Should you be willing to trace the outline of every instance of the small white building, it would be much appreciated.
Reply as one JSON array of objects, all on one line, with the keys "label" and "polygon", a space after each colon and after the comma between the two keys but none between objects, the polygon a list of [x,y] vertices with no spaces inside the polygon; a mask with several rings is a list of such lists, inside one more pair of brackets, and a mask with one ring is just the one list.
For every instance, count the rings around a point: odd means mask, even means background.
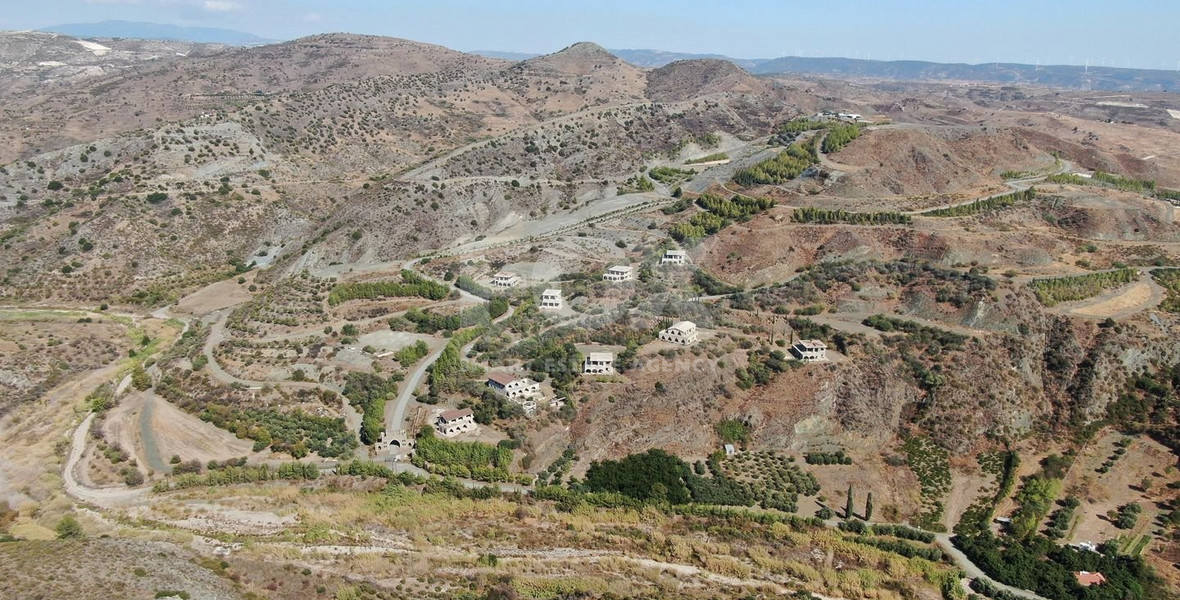
[{"label": "small white building", "polygon": [[584,360],[583,371],[584,374],[611,374],[616,373],[613,366],[614,354],[609,352],[590,352]]},{"label": "small white building", "polygon": [[509,373],[499,372],[488,373],[487,380],[487,386],[494,391],[510,399],[540,396],[540,384],[529,378],[521,378]]},{"label": "small white building", "polygon": [[682,250],[667,250],[661,258],[661,264],[682,265],[686,263],[687,253]]},{"label": "small white building", "polygon": [[849,122],[859,122],[863,118],[861,114],[853,113],[842,112],[837,114],[837,118],[842,121]]},{"label": "small white building", "polygon": [[659,334],[660,339],[666,341],[687,346],[695,343],[699,340],[699,335],[695,323],[687,321],[682,321],[672,325],[666,329],[662,330]]},{"label": "small white building", "polygon": [[469,408],[464,409],[450,410],[442,412],[437,418],[434,425],[437,432],[442,435],[450,437],[476,429],[473,410]]},{"label": "small white building", "polygon": [[795,357],[804,362],[818,362],[827,360],[826,352],[828,348],[824,341],[812,339],[814,340],[801,340],[792,345],[791,352]]},{"label": "small white building", "polygon": [[520,284],[522,280],[520,276],[514,273],[504,272],[503,271],[494,274],[491,283],[492,286],[500,288],[509,288]]},{"label": "small white building", "polygon": [[562,292],[558,289],[547,289],[542,292],[540,306],[541,310],[560,310],[563,306]]},{"label": "small white building", "polygon": [[631,281],[635,279],[635,271],[634,267],[628,266],[610,266],[604,273],[603,280],[613,282],[620,282]]}]

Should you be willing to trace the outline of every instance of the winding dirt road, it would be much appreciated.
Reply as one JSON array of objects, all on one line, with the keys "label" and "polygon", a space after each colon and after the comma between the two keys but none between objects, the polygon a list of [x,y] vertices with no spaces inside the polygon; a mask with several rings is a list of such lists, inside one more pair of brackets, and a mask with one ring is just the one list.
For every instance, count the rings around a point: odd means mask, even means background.
[{"label": "winding dirt road", "polygon": [[75,473],[86,447],[86,442],[95,414],[90,412],[75,429],[71,437],[70,453],[63,470],[63,485],[66,493],[77,500],[104,508],[126,507],[144,502],[151,489],[147,487],[137,488],[89,488],[79,482]]}]

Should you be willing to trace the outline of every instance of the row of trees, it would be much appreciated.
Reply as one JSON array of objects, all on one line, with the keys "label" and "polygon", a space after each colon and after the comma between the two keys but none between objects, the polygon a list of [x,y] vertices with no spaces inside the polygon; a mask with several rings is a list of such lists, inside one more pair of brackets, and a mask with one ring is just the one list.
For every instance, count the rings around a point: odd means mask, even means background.
[{"label": "row of trees", "polygon": [[475,281],[475,279],[467,275],[458,275],[455,279],[455,286],[462,290],[466,291],[471,294],[485,299],[491,299],[493,295],[492,291]]},{"label": "row of trees", "polygon": [[834,453],[820,452],[809,452],[804,455],[805,462],[810,465],[852,465],[852,458],[846,454],[842,449]]},{"label": "row of trees", "polygon": [[488,322],[489,318],[487,310],[484,306],[475,306],[458,313],[448,314],[439,313],[428,309],[411,308],[403,316],[391,318],[388,322],[391,329],[398,330],[413,330],[418,333],[433,334],[442,331],[452,331]]},{"label": "row of trees", "polygon": [[1173,268],[1169,269],[1156,269],[1152,272],[1152,276],[1161,287],[1165,288],[1166,292],[1166,297],[1160,305],[1160,309],[1169,312],[1176,313],[1180,313],[1180,269]]},{"label": "row of trees", "polygon": [[1046,181],[1052,183],[1078,185],[1101,185],[1121,190],[1145,194],[1166,200],[1180,200],[1180,191],[1158,188],[1155,180],[1138,179],[1116,175],[1100,171],[1097,171],[1089,178],[1074,174],[1057,174],[1046,177]]},{"label": "row of trees", "polygon": [[1036,198],[1036,189],[1031,187],[1026,190],[976,200],[970,203],[930,210],[920,213],[920,216],[937,217],[961,217],[973,215],[982,212],[1008,207],[1013,205],[1020,201],[1030,201]]},{"label": "row of trees", "polygon": [[830,122],[814,120],[805,117],[801,117],[779,124],[774,131],[777,133],[799,133],[825,129],[829,127]]},{"label": "row of trees", "polygon": [[877,212],[854,212],[841,209],[834,210],[811,207],[800,207],[793,212],[792,220],[799,223],[834,224],[872,225],[909,225],[913,222],[909,215],[895,211]]},{"label": "row of trees", "polygon": [[1096,296],[1107,290],[1136,281],[1140,275],[1137,270],[1130,268],[1122,268],[1117,270],[1073,276],[1039,279],[1034,280],[1028,284],[1039,301],[1046,306],[1053,306],[1061,302],[1080,300]]},{"label": "row of trees", "polygon": [[190,473],[171,477],[158,481],[153,487],[153,491],[159,492],[196,487],[221,486],[277,480],[316,480],[320,474],[318,467],[312,463],[288,462],[273,468],[265,464],[254,466],[236,466],[210,471],[204,475]]},{"label": "row of trees", "polygon": [[328,301],[331,306],[335,306],[350,300],[361,299],[373,299],[387,297],[408,297],[417,296],[433,300],[442,300],[450,294],[450,287],[424,278],[408,270],[402,270],[400,281],[352,282],[338,284],[329,292]]},{"label": "row of trees", "polygon": [[713,194],[705,194],[696,199],[696,204],[703,209],[721,218],[736,221],[746,220],[753,215],[769,209],[775,205],[775,201],[771,198],[765,197],[758,198],[744,195],[735,195],[728,199]]}]

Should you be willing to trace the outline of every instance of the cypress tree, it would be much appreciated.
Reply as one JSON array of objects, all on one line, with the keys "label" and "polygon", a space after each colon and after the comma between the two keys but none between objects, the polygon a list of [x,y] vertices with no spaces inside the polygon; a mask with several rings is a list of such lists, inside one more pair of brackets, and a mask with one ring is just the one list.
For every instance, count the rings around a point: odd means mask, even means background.
[{"label": "cypress tree", "polygon": [[864,514],[865,521],[870,521],[872,517],[873,509],[873,498],[871,490],[867,495]]},{"label": "cypress tree", "polygon": [[848,488],[846,505],[845,510],[845,519],[848,520],[852,518],[854,513],[853,490],[853,486],[850,484]]}]

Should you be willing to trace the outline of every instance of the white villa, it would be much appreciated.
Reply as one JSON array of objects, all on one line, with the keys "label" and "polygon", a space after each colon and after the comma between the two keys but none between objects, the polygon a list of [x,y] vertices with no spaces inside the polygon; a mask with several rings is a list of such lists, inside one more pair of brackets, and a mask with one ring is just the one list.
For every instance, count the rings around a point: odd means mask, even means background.
[{"label": "white villa", "polygon": [[541,310],[559,310],[563,308],[562,292],[558,289],[547,289],[542,292],[540,306]]},{"label": "white villa", "polygon": [[613,353],[607,352],[590,352],[584,360],[583,371],[584,374],[613,374],[615,371],[613,365],[614,357]]},{"label": "white villa", "polygon": [[450,437],[476,429],[473,410],[469,408],[441,412],[437,418],[434,425],[437,432],[442,435]]},{"label": "white villa", "polygon": [[687,253],[682,250],[667,250],[661,258],[661,264],[683,265],[686,261]]},{"label": "white villa", "polygon": [[499,372],[488,373],[487,380],[487,386],[496,392],[510,399],[540,396],[540,384],[529,378],[521,378],[509,373]]},{"label": "white villa", "polygon": [[662,330],[659,334],[660,339],[666,341],[687,346],[696,343],[699,338],[697,327],[694,322],[686,321],[682,321],[672,325],[666,329]]},{"label": "white villa", "polygon": [[826,354],[828,347],[822,340],[801,340],[792,345],[791,352],[795,357],[804,362],[816,362],[828,360]]},{"label": "white villa", "polygon": [[619,282],[631,281],[635,279],[635,271],[634,267],[628,266],[611,266],[604,273],[603,277],[604,281]]},{"label": "white villa", "polygon": [[500,288],[509,288],[520,284],[522,280],[520,276],[514,273],[504,272],[502,271],[495,274],[492,279],[491,284],[492,286]]}]

